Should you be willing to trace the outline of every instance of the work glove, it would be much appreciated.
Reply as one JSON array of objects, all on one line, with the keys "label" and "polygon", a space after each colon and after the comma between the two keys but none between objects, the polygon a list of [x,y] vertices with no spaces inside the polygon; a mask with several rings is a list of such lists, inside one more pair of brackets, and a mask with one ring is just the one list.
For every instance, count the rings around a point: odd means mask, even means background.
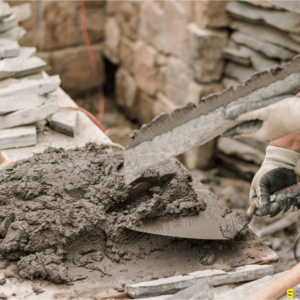
[{"label": "work glove", "polygon": [[226,109],[227,118],[239,121],[242,123],[241,124],[230,130],[225,133],[224,136],[237,137],[250,137],[258,140],[267,141],[275,140],[281,137],[300,131],[300,97],[291,95],[285,95],[281,96],[275,97],[263,101],[257,102],[245,103],[237,105],[233,105]]},{"label": "work glove", "polygon": [[300,153],[289,149],[273,146],[268,146],[266,150],[266,155],[261,167],[253,179],[250,191],[250,203],[257,201],[257,206],[256,215],[263,216],[270,214],[271,217],[273,217],[283,210],[283,213],[287,211],[293,206],[293,208],[300,208],[300,197],[292,192],[285,194],[281,194],[277,195],[274,202],[270,203],[270,194],[281,189],[285,188],[297,183],[297,178],[294,172],[295,167],[300,157]]}]

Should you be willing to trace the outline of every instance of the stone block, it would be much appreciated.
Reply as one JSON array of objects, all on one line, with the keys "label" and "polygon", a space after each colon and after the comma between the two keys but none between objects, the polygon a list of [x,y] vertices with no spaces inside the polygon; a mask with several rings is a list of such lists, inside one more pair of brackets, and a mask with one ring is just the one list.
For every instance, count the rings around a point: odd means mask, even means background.
[{"label": "stone block", "polygon": [[227,36],[226,32],[213,30],[205,30],[200,28],[195,24],[193,23],[188,25],[189,39],[189,63],[190,67],[193,72],[193,76],[196,81],[203,83],[214,81],[218,81],[221,77],[223,69],[223,61],[222,52],[226,45],[227,40]]},{"label": "stone block", "polygon": [[20,52],[20,48],[18,42],[13,40],[5,39],[0,39],[0,58],[10,58],[18,56]]},{"label": "stone block", "polygon": [[120,1],[117,8],[116,17],[122,34],[128,38],[135,40],[137,39],[138,32],[139,14],[139,10],[141,3],[142,2],[136,1]]},{"label": "stone block", "polygon": [[26,20],[30,18],[31,18],[32,14],[31,8],[31,4],[27,3],[12,7],[13,14],[16,16],[18,22],[21,22]]},{"label": "stone block", "polygon": [[15,57],[17,58],[5,59],[1,60],[0,63],[0,79],[4,79],[9,77],[13,77],[16,78],[25,76],[37,73],[41,71],[45,68],[47,64],[39,58],[37,57],[33,57],[27,58]]},{"label": "stone block", "polygon": [[0,130],[0,150],[13,148],[17,148],[31,146],[35,145],[37,141],[36,127],[34,126],[23,126],[25,127],[20,127],[9,129],[4,129]]},{"label": "stone block", "polygon": [[12,15],[4,19],[0,22],[0,32],[4,32],[11,29],[16,27],[18,26],[18,22],[16,16]]},{"label": "stone block", "polygon": [[120,40],[120,62],[121,66],[133,73],[134,71],[135,53],[134,44],[131,40],[123,36],[122,36]]},{"label": "stone block", "polygon": [[182,59],[183,61],[187,62],[188,58],[187,57],[188,53],[187,44],[187,31],[186,27],[188,22],[186,12],[182,4],[176,1],[164,1],[164,11],[166,23],[166,28],[168,37],[168,41],[170,49],[171,54]]},{"label": "stone block", "polygon": [[26,32],[24,28],[19,26],[14,28],[13,28],[7,31],[0,33],[0,39],[6,39],[18,41],[22,39],[25,36]]},{"label": "stone block", "polygon": [[60,132],[69,136],[73,137],[75,136],[78,112],[76,110],[64,109],[60,109],[60,110],[48,118],[51,127],[56,131]]},{"label": "stone block", "polygon": [[196,104],[200,104],[201,99],[206,96],[212,93],[215,93],[223,90],[224,86],[220,83],[203,84],[199,84],[192,80],[189,84],[188,89],[187,102],[191,102]]},{"label": "stone block", "polygon": [[[32,57],[36,55],[36,51],[37,51],[36,47],[22,47],[20,48],[20,52],[18,56],[18,57],[27,58]],[[44,60],[47,64],[48,64],[48,62]],[[41,58],[43,60],[40,56],[39,58]]]},{"label": "stone block", "polygon": [[117,72],[115,76],[116,84],[116,98],[117,102],[126,112],[129,117],[135,119],[137,115],[137,85],[134,79],[127,70],[121,67]]},{"label": "stone block", "polygon": [[3,97],[22,95],[22,96],[27,95],[37,94],[42,95],[52,92],[58,88],[61,82],[59,76],[52,76],[50,77],[37,80],[33,79],[23,79],[16,83],[14,83],[6,87],[0,89],[0,99]]},{"label": "stone block", "polygon": [[40,4],[41,18],[43,23],[41,27],[42,33],[38,36],[40,37],[39,46],[39,50],[51,50],[63,48],[77,45],[81,39],[80,21],[78,9],[78,2],[74,1],[41,1]]},{"label": "stone block", "polygon": [[203,0],[201,1],[195,1],[194,6],[195,21],[200,28],[211,28],[226,27],[230,25],[231,20],[226,11],[225,7],[229,1],[217,1]]},{"label": "stone block", "polygon": [[226,47],[223,51],[223,57],[226,59],[239,64],[247,66],[251,65],[251,61],[248,53],[246,53],[240,49],[230,48],[232,47]]},{"label": "stone block", "polygon": [[294,52],[275,45],[265,42],[263,42],[255,38],[247,36],[238,32],[236,32],[231,35],[231,39],[235,42],[239,44],[244,45],[267,56],[267,57],[277,59],[284,60],[286,61],[291,59],[297,54]]},{"label": "stone block", "polygon": [[[104,39],[105,18],[105,12],[104,8],[88,8],[86,9],[87,19],[87,29],[89,37],[91,43],[96,43]],[[87,3],[91,1],[89,1],[84,2]],[[81,37],[82,41],[83,43],[83,39]]]},{"label": "stone block", "polygon": [[186,96],[187,94],[189,84],[192,79],[192,75],[187,66],[184,62],[171,56],[168,57],[167,66],[165,67],[164,78],[163,82],[165,83],[164,90],[165,96],[176,105],[181,105],[187,102]]},{"label": "stone block", "polygon": [[165,17],[166,19],[165,13],[161,6],[160,6],[158,2],[150,1],[144,1],[141,3],[140,12],[139,33],[139,37],[143,40],[150,44],[155,48],[160,51],[166,54],[170,53],[171,49],[170,50],[170,45],[168,39],[166,24]]},{"label": "stone block", "polygon": [[157,96],[154,102],[153,107],[153,112],[155,116],[161,114],[159,113],[165,112],[170,113],[178,107],[164,95],[164,94],[160,92],[155,96]]},{"label": "stone block", "polygon": [[156,58],[156,53],[155,49],[146,45],[143,41],[138,41],[134,46],[134,71],[135,79],[139,88],[150,95],[154,95],[157,89],[156,76],[157,72],[155,64]]},{"label": "stone block", "polygon": [[154,99],[145,93],[141,91],[139,91],[138,94],[137,102],[138,108],[138,113],[137,117],[138,121],[142,124],[147,124],[155,117],[154,112],[153,105],[154,107]]},{"label": "stone block", "polygon": [[248,79],[256,72],[252,67],[248,67],[240,65],[235,63],[229,62],[226,66],[224,70],[224,74],[231,78],[236,79],[237,81],[241,83],[246,81]]},{"label": "stone block", "polygon": [[4,2],[1,2],[0,5],[0,20],[2,20],[10,16],[11,14],[12,16],[13,11],[9,4]]},{"label": "stone block", "polygon": [[52,73],[59,74],[61,78],[62,82],[62,88],[72,94],[76,91],[80,91],[82,92],[101,86],[104,80],[104,69],[102,57],[102,44],[92,45],[92,49],[97,63],[98,74],[95,74],[89,61],[85,46],[82,46],[60,50],[53,52],[51,58],[53,68]]},{"label": "stone block", "polygon": [[105,25],[105,34],[104,49],[104,53],[105,57],[109,59],[112,63],[117,64],[119,64],[120,60],[119,54],[120,48],[119,50],[120,44],[120,29],[118,23],[114,17],[107,17]]},{"label": "stone block", "polygon": [[32,94],[34,95],[28,95],[24,96],[24,95],[20,96],[6,97],[0,98],[0,115],[4,115],[20,110],[38,107],[43,105],[46,99],[47,98],[38,95]]},{"label": "stone block", "polygon": [[0,116],[0,129],[10,128],[28,124],[31,124],[36,122],[40,120],[42,120],[55,113],[59,110],[59,106],[55,104],[48,104],[37,108],[32,108],[19,111],[9,114],[5,116]]},{"label": "stone block", "polygon": [[272,26],[287,32],[300,33],[299,22],[299,15],[294,12],[284,11],[280,11],[254,6],[250,4],[240,1],[232,1],[227,4],[226,9],[232,17],[241,20],[249,21],[252,23],[257,23],[259,24],[264,23]]}]

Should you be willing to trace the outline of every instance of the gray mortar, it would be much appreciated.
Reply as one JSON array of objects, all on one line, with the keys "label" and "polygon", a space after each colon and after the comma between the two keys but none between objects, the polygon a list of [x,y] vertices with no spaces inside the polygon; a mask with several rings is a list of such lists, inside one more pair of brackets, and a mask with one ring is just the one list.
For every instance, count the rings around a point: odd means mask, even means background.
[{"label": "gray mortar", "polygon": [[[123,173],[123,153],[89,143],[85,149],[68,150],[49,148],[43,153],[9,166],[0,171],[0,239],[0,253],[5,259],[18,261],[19,276],[30,279],[38,277],[58,283],[70,281],[65,261],[71,261],[76,265],[101,272],[105,277],[113,274],[109,267],[113,263],[124,264],[129,261],[143,259],[155,251],[163,251],[177,239],[139,233],[126,229],[133,225],[138,225],[140,221],[152,218],[168,219],[178,216],[193,215],[205,209],[205,201],[199,200],[191,185],[191,174],[175,161],[167,161],[146,171],[143,176],[129,186],[125,185]],[[191,245],[183,242],[176,247],[181,251]]]}]

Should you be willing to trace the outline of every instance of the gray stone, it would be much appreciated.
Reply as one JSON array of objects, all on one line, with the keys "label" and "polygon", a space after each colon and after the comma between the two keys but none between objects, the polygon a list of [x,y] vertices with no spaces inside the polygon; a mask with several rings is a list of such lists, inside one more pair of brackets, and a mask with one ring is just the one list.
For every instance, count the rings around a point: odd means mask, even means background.
[{"label": "gray stone", "polygon": [[20,52],[20,47],[17,41],[6,39],[0,39],[0,58],[10,58],[18,56]]},{"label": "gray stone", "polygon": [[31,5],[32,4],[26,3],[21,5],[15,6],[14,6],[11,8],[13,12],[13,13],[16,17],[18,22],[20,22],[24,21],[28,19],[32,16]]},{"label": "gray stone", "polygon": [[31,124],[43,119],[44,119],[51,115],[55,113],[59,110],[59,106],[54,104],[48,104],[37,108],[27,109],[15,112],[4,116],[0,116],[0,129],[10,128],[28,124]]},{"label": "gray stone", "polygon": [[0,32],[4,32],[11,29],[16,27],[18,26],[18,22],[16,16],[12,15],[7,18],[3,19],[0,23]]},{"label": "gray stone", "polygon": [[105,28],[105,33],[104,50],[104,54],[111,62],[115,64],[119,64],[120,58],[120,29],[118,23],[114,17],[109,17],[106,19]]},{"label": "gray stone", "polygon": [[156,48],[158,50],[166,54],[169,54],[171,50],[169,44],[165,18],[166,18],[164,10],[160,7],[158,2],[150,1],[142,1],[140,11],[139,36],[140,38]]},{"label": "gray stone", "polygon": [[208,300],[213,298],[213,294],[207,281],[201,281],[177,293],[172,295],[167,298],[169,300],[198,300],[202,299],[204,300]]},{"label": "gray stone", "polygon": [[12,8],[10,7],[8,3],[2,2],[0,4],[0,20],[2,20],[10,16],[13,12]]},{"label": "gray stone", "polygon": [[234,88],[238,86],[239,84],[240,86],[240,82],[239,82],[236,80],[228,77],[224,77],[222,81],[222,83],[225,87],[226,88],[232,87]]},{"label": "gray stone", "polygon": [[134,47],[134,43],[129,39],[123,36],[120,40],[120,63],[122,67],[123,67],[132,73],[134,72],[134,64],[135,58],[134,51],[135,51]]},{"label": "gray stone", "polygon": [[54,76],[53,76],[46,78],[35,80],[37,79],[23,79],[16,83],[14,83],[4,88],[0,88],[0,98],[3,97],[15,96],[20,95],[27,95],[36,94],[43,95],[52,92],[58,88],[60,84],[60,79],[58,75]]},{"label": "gray stone", "polygon": [[180,60],[171,56],[168,58],[167,65],[165,70],[165,74],[164,83],[165,83],[164,90],[166,97],[172,101],[176,105],[183,105],[186,101],[186,97],[189,83],[192,79],[191,74],[186,64]]},{"label": "gray stone", "polygon": [[0,115],[6,115],[6,114],[20,110],[33,108],[38,107],[43,105],[46,99],[45,97],[37,95],[28,95],[24,96],[20,96],[6,97],[0,98]]},{"label": "gray stone", "polygon": [[224,137],[220,137],[217,143],[217,147],[219,150],[227,155],[237,157],[246,161],[253,162],[258,165],[261,165],[265,157],[265,153],[250,146],[246,144],[241,142],[237,139],[233,139]]},{"label": "gray stone", "polygon": [[224,58],[236,63],[241,64],[247,66],[249,66],[251,63],[250,59],[249,54],[244,52],[239,49],[232,48],[228,47],[227,47],[223,50],[223,54]]},{"label": "gray stone", "polygon": [[256,7],[250,4],[239,1],[233,1],[227,4],[226,9],[232,17],[239,19],[257,23],[264,23],[285,31],[289,32],[300,33],[299,22],[299,16],[297,13],[286,11],[280,11],[267,9],[260,7]]},{"label": "gray stone", "polygon": [[233,78],[242,83],[243,82],[244,82],[248,79],[256,72],[253,68],[240,65],[235,63],[229,62],[226,66],[224,72],[224,74],[228,76],[229,77]]},{"label": "gray stone", "polygon": [[57,131],[65,134],[69,136],[74,137],[75,136],[78,112],[76,110],[64,109],[60,109],[59,111],[48,118],[50,125],[53,129]]},{"label": "gray stone", "polygon": [[260,41],[259,40],[245,35],[238,32],[236,32],[232,34],[231,39],[235,42],[246,46],[256,51],[258,51],[262,53],[271,58],[279,59],[284,60],[289,60],[293,58],[296,54],[296,53],[286,49],[277,46],[272,44]]},{"label": "gray stone", "polygon": [[223,69],[223,56],[222,52],[225,47],[227,40],[227,35],[224,31],[209,30],[205,30],[200,28],[195,24],[193,23],[188,25],[189,53],[189,66],[193,72],[193,76],[196,81],[203,83],[214,81],[218,81],[221,77]]},{"label": "gray stone", "polygon": [[298,1],[286,1],[270,0],[264,0],[278,7],[280,7],[292,12],[296,12],[296,13],[300,14],[300,6]]},{"label": "gray stone", "polygon": [[26,32],[26,30],[22,27],[18,26],[18,27],[13,28],[4,32],[0,33],[0,39],[4,39],[15,40],[20,40],[25,36]]},{"label": "gray stone", "polygon": [[230,26],[232,29],[236,30],[245,35],[261,41],[273,44],[283,48],[288,49],[297,53],[300,53],[300,44],[296,42],[290,37],[286,33],[274,28],[269,27],[256,24],[253,24],[240,21],[233,21]]},{"label": "gray stone", "polygon": [[0,130],[0,150],[13,148],[17,148],[30,146],[35,145],[37,141],[36,138],[37,137],[36,132],[36,127],[34,126],[22,126],[24,127],[20,127],[9,129],[4,129]]},{"label": "gray stone", "polygon": [[192,286],[192,285],[203,282],[207,282],[211,286],[216,286],[231,283],[243,282],[253,280],[264,277],[264,276],[273,275],[274,270],[274,266],[266,265],[247,265],[249,266],[239,267],[233,272],[225,272],[221,270],[215,270],[217,269],[200,271],[187,274],[183,276],[182,275],[150,281],[134,284],[126,285],[126,290],[129,296],[133,298],[154,296],[159,295],[175,293],[176,292]]},{"label": "gray stone", "polygon": [[21,47],[20,49],[20,53],[19,53],[18,57],[25,58],[27,58],[35,56],[37,49],[34,47]]},{"label": "gray stone", "polygon": [[17,58],[8,59],[4,59],[0,61],[0,79],[4,79],[10,77],[14,77],[16,78],[25,76],[37,73],[41,71],[45,68],[47,64],[41,59],[37,57],[31,57],[27,58],[15,57]]}]

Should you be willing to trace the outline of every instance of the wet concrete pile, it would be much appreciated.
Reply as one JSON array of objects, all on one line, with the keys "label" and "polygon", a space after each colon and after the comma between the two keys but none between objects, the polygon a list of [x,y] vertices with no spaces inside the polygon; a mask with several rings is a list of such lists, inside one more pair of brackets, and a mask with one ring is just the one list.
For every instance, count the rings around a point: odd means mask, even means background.
[{"label": "wet concrete pile", "polygon": [[[104,262],[124,263],[133,259],[142,259],[150,253],[165,246],[166,238],[151,236],[129,230],[131,225],[138,225],[140,221],[152,218],[173,218],[180,215],[193,215],[205,209],[205,202],[198,198],[191,185],[191,174],[175,161],[167,161],[146,171],[143,176],[130,185],[125,185],[123,174],[123,152],[90,144],[86,148],[69,150],[49,148],[43,153],[9,166],[0,171],[0,253],[3,258],[12,261],[17,261],[19,275],[23,278],[34,278],[38,277],[58,283],[68,282],[70,280],[65,262],[70,256],[75,265],[97,270],[106,275]],[[97,241],[97,245],[89,246],[90,241]]]}]

